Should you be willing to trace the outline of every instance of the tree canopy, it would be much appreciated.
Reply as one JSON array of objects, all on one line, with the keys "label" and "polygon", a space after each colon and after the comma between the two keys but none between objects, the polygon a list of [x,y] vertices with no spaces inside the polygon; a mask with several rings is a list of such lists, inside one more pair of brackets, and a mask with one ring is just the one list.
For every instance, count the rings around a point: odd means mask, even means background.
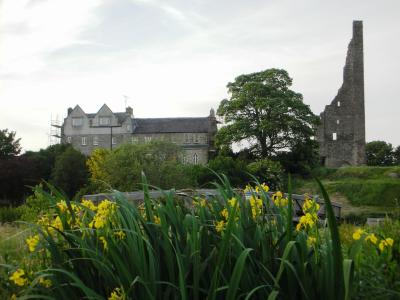
[{"label": "tree canopy", "polygon": [[235,142],[246,141],[249,145],[249,150],[260,157],[270,157],[281,151],[289,151],[295,146],[310,139],[314,134],[319,118],[313,114],[308,105],[304,104],[302,95],[291,90],[292,80],[286,71],[281,69],[270,69],[260,72],[242,75],[236,78],[234,82],[230,82],[227,86],[230,98],[222,100],[216,113],[223,117],[226,125],[219,130],[216,139],[218,145],[229,145]]},{"label": "tree canopy", "polygon": [[0,130],[0,159],[3,159],[12,157],[17,155],[21,152],[20,139],[15,139],[16,133],[17,132],[11,131],[9,133],[8,129],[2,129],[4,130]]},{"label": "tree canopy", "polygon": [[390,166],[394,164],[394,159],[395,161],[393,149],[393,145],[384,141],[371,141],[366,144],[366,151],[367,165],[372,166]]}]

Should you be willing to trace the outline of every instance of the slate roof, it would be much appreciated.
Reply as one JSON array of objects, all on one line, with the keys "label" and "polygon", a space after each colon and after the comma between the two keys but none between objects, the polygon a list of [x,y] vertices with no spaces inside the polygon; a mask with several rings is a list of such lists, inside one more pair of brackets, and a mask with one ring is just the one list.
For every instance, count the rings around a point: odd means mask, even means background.
[{"label": "slate roof", "polygon": [[136,118],[132,120],[133,124],[132,128],[135,128],[134,133],[183,133],[187,132],[194,133],[204,133],[209,132],[209,119],[206,117],[200,117],[196,118]]}]

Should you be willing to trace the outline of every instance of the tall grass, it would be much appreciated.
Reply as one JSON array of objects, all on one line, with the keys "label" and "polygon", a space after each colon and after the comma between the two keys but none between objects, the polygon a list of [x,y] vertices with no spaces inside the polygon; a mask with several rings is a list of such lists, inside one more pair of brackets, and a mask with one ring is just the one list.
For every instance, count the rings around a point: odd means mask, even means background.
[{"label": "tall grass", "polygon": [[[144,177],[144,205],[139,207],[128,201],[119,193],[113,194],[117,208],[110,206],[106,216],[104,226],[92,222],[99,214],[99,207],[91,208],[87,205],[66,201],[66,205],[62,205],[62,195],[55,192],[51,195],[43,194],[56,204],[48,225],[36,226],[40,241],[31,255],[40,261],[40,266],[24,266],[29,284],[23,287],[13,286],[13,292],[26,299],[36,298],[63,299],[106,299],[114,293],[115,299],[319,299],[349,299],[351,294],[353,267],[351,260],[343,260],[336,222],[329,198],[321,185],[326,205],[329,230],[323,230],[315,243],[310,243],[308,230],[295,230],[292,223],[291,195],[286,205],[277,205],[268,195],[263,186],[255,182],[258,191],[251,189],[252,199],[259,199],[263,202],[258,211],[239,191],[232,189],[227,178],[221,175],[219,183],[215,185],[219,195],[208,199],[197,199],[195,205],[188,205],[176,198],[173,192],[164,192],[163,199],[151,199]],[[51,279],[51,286],[43,287],[42,279]],[[55,223],[57,216],[63,225]]]}]

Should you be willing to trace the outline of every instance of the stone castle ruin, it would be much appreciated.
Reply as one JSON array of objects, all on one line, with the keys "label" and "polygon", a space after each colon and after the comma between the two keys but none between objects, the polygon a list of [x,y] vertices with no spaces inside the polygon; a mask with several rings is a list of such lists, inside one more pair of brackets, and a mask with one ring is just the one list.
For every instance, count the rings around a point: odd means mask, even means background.
[{"label": "stone castle ruin", "polygon": [[321,161],[324,166],[329,167],[354,166],[364,165],[366,161],[365,150],[365,119],[364,96],[364,75],[363,52],[363,26],[362,21],[353,21],[353,35],[348,47],[347,55],[343,75],[343,83],[336,96],[330,104],[326,106],[324,111],[320,114],[321,122],[317,132],[317,137],[319,145]]}]

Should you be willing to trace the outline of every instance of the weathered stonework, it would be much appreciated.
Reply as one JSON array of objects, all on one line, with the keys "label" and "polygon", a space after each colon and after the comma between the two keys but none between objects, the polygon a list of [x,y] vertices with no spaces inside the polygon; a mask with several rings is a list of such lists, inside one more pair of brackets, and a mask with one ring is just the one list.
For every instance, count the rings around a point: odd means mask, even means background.
[{"label": "weathered stonework", "polygon": [[365,150],[365,120],[364,97],[364,76],[363,53],[363,26],[362,21],[353,21],[353,36],[349,45],[343,75],[343,83],[336,96],[320,115],[321,119],[321,124],[318,129],[317,138],[319,143],[321,162],[327,167],[339,167],[348,165],[355,166],[364,165],[366,161]]}]

